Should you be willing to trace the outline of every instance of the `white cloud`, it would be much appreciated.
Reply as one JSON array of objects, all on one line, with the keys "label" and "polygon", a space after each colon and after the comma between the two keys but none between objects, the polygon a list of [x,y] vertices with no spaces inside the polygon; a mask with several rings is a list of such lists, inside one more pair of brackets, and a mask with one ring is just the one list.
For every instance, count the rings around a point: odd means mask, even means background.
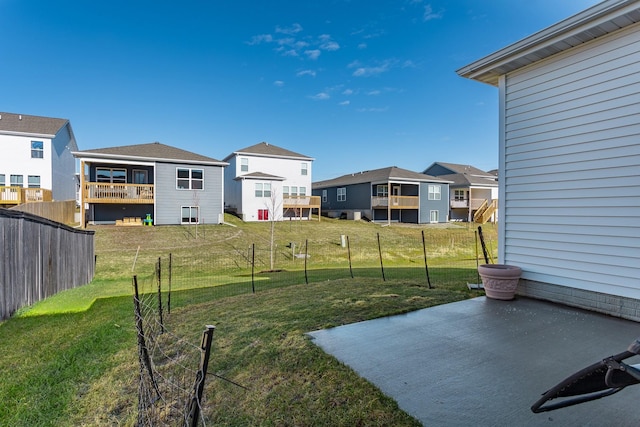
[{"label": "white cloud", "polygon": [[298,72],[297,71],[296,76],[300,77],[301,76],[305,76],[307,75],[312,77],[316,77],[316,72],[313,70],[302,70]]},{"label": "white cloud", "polygon": [[320,56],[321,52],[321,51],[317,49],[312,49],[314,50],[307,50],[303,53],[305,53],[309,59],[315,60]]},{"label": "white cloud", "polygon": [[309,97],[312,99],[315,100],[325,100],[330,99],[330,95],[328,93],[324,92],[321,92],[317,94]]},{"label": "white cloud", "polygon": [[368,47],[367,44],[368,43],[361,42],[363,43],[359,43],[357,47],[362,50],[362,49],[366,49]]},{"label": "white cloud", "polygon": [[295,23],[290,27],[281,27],[277,26],[275,30],[277,32],[275,33],[280,33],[290,35],[298,33],[302,31],[303,29],[301,25],[297,23]]},{"label": "white cloud", "polygon": [[429,21],[435,19],[441,19],[443,15],[443,12],[439,12],[437,13],[433,12],[432,6],[430,4],[425,6],[424,7],[423,21]]},{"label": "white cloud", "polygon": [[283,49],[276,49],[276,51],[279,51],[284,56],[298,57],[299,56],[298,52],[294,49],[287,49],[289,50]]},{"label": "white cloud", "polygon": [[355,92],[351,89],[346,89],[341,93],[344,95],[351,95]]},{"label": "white cloud", "polygon": [[320,49],[328,51],[334,51],[339,49],[340,47],[338,43],[332,40],[330,35],[326,34],[324,34],[319,37],[320,41]]},{"label": "white cloud", "polygon": [[257,35],[252,37],[251,40],[246,44],[252,45],[256,45],[265,42],[265,43],[269,43],[273,41],[273,37],[269,34],[260,34],[262,35]]},{"label": "white cloud", "polygon": [[390,66],[388,62],[386,62],[378,66],[366,67],[357,67],[351,75],[358,77],[367,77],[377,75],[384,73],[388,71]]},{"label": "white cloud", "polygon": [[372,90],[366,93],[366,94],[370,96],[374,96],[382,94],[380,90]]},{"label": "white cloud", "polygon": [[339,105],[344,106],[346,106],[350,104],[350,101],[349,100],[346,100],[341,102],[340,101]]},{"label": "white cloud", "polygon": [[284,82],[280,80],[277,80],[273,82],[273,85],[278,87],[282,87],[286,84]]},{"label": "white cloud", "polygon": [[360,108],[355,111],[359,112],[384,112],[388,111],[388,107],[370,107],[368,108]]}]

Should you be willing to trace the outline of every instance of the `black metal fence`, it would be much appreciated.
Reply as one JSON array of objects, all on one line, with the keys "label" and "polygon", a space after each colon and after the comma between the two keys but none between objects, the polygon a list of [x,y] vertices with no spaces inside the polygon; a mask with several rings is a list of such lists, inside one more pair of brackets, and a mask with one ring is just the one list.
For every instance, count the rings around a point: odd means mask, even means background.
[{"label": "black metal fence", "polygon": [[[164,303],[161,285],[160,266],[157,265],[155,274],[144,279],[139,284],[137,275],[133,277],[134,307],[137,336],[139,366],[137,426],[154,426],[165,425],[176,426],[180,425],[194,427],[200,424],[206,425],[202,409],[203,394],[215,326],[207,325],[202,335],[202,343],[198,346],[183,337],[173,333],[167,323],[167,316],[164,312]],[[157,286],[157,292],[153,292],[153,285]]]},{"label": "black metal fence", "polygon": [[[377,232],[370,236],[342,236],[336,241],[301,239],[297,242],[276,245],[272,251],[270,243],[264,241],[241,246],[226,246],[195,254],[169,254],[156,259],[161,265],[160,274],[163,292],[168,292],[166,309],[170,310],[172,303],[182,305],[209,299],[263,291],[274,288],[344,279],[359,279],[400,280],[414,285],[436,288],[460,289],[480,282],[477,271],[477,265],[484,262],[481,246],[476,229],[462,233],[456,233],[435,241],[422,230],[416,230],[392,241],[390,237]],[[489,254],[495,252],[494,242],[488,242],[486,246]]]}]

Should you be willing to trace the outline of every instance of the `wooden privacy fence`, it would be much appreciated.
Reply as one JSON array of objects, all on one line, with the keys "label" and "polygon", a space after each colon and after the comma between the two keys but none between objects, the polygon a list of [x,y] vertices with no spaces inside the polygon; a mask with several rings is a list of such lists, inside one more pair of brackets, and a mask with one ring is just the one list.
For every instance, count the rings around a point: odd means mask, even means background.
[{"label": "wooden privacy fence", "polygon": [[94,275],[94,232],[76,229],[27,213],[0,208],[0,319],[6,319],[20,307],[31,304],[64,290],[76,287],[90,282]]},{"label": "wooden privacy fence", "polygon": [[76,204],[75,200],[70,200],[66,201],[54,201],[22,204],[8,209],[29,213],[55,221],[66,224],[71,224],[75,223],[75,216]]}]

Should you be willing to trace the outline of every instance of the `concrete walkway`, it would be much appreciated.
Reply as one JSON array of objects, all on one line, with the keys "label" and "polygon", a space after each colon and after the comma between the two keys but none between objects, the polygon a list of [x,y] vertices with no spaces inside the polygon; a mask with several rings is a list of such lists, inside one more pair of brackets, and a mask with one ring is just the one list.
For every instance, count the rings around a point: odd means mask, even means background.
[{"label": "concrete walkway", "polygon": [[[428,426],[640,426],[640,385],[631,386],[614,395],[599,400],[540,414],[531,413],[530,407],[543,392],[573,373],[608,356],[624,351],[640,334],[640,324],[568,307],[524,298],[508,301],[498,301],[481,297],[435,307],[402,315],[378,319],[309,333],[316,344],[374,384],[397,402],[401,408]],[[628,363],[637,364],[639,357],[633,357]]]}]

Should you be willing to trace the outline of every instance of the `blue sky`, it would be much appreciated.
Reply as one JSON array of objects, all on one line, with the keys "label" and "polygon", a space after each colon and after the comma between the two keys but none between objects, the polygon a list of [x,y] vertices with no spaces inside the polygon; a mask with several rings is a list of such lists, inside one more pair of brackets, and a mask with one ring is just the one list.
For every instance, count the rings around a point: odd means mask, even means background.
[{"label": "blue sky", "polygon": [[265,141],[314,158],[313,181],[333,178],[347,173],[396,166],[420,172],[435,161],[470,164],[486,171],[498,167],[498,89],[459,77],[455,70],[595,4],[598,0],[329,0],[319,1],[303,0],[119,1],[58,0],[54,1],[0,0],[0,111],[70,119],[80,150],[158,141],[221,160],[237,149]]}]

